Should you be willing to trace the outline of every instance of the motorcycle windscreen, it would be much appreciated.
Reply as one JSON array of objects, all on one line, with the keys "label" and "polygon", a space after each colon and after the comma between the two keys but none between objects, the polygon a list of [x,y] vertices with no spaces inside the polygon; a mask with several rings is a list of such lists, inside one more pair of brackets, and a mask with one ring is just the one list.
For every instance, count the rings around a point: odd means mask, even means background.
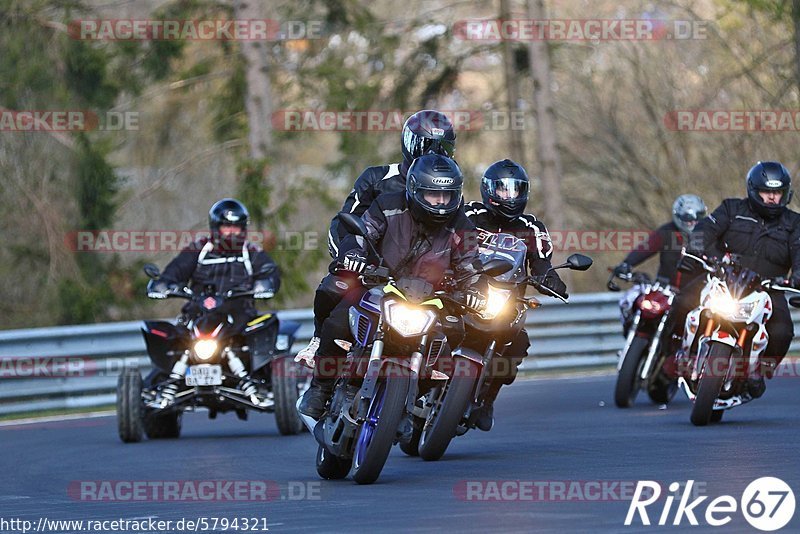
[{"label": "motorcycle windscreen", "polygon": [[178,349],[187,342],[188,336],[188,332],[185,328],[177,326],[167,321],[145,321],[142,330],[146,345],[148,354],[154,365],[161,370],[169,373],[173,366],[175,358],[167,354],[168,351]]},{"label": "motorcycle windscreen", "polygon": [[484,265],[493,259],[501,259],[513,263],[513,268],[505,273],[494,278],[496,280],[500,282],[514,282],[526,275],[525,263],[527,252],[527,247],[524,241],[511,234],[484,232],[482,231],[480,238],[479,253],[481,263]]}]

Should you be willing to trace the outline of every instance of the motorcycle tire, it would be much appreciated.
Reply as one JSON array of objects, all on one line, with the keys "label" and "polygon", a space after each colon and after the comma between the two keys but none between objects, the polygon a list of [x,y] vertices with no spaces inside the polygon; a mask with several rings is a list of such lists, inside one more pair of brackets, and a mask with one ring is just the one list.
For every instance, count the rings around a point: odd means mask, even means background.
[{"label": "motorcycle tire", "polygon": [[305,426],[297,413],[296,406],[299,396],[299,383],[300,373],[299,364],[295,363],[292,358],[286,357],[272,361],[272,385],[274,396],[274,404],[276,425],[281,435],[293,435],[301,433]]},{"label": "motorcycle tire", "polygon": [[368,411],[367,421],[363,423],[357,435],[352,470],[353,480],[359,484],[371,484],[377,480],[386,462],[395,438],[399,424],[405,413],[405,405],[409,379],[408,374],[390,362],[385,368],[385,377],[380,379]]},{"label": "motorcycle tire", "polygon": [[419,456],[419,445],[422,428],[425,422],[419,418],[414,417],[412,436],[410,440],[406,442],[400,440],[399,445],[400,449],[407,455],[413,457]]},{"label": "motorcycle tire", "polygon": [[419,445],[419,454],[424,460],[433,461],[440,459],[445,453],[470,402],[476,381],[480,375],[480,366],[473,361],[459,358],[453,376],[449,382],[445,393],[440,405],[432,410],[430,417],[434,417],[426,423],[426,429],[423,429]]},{"label": "motorcycle tire", "polygon": [[182,425],[182,412],[178,411],[163,413],[159,413],[156,411],[148,411],[143,418],[145,432],[150,439],[174,439],[180,436]]},{"label": "motorcycle tire", "polygon": [[668,404],[672,400],[679,389],[677,379],[668,377],[664,372],[662,366],[665,358],[661,358],[656,375],[647,388],[647,392],[649,397],[653,403],[660,405]]},{"label": "motorcycle tire", "polygon": [[125,368],[118,377],[116,407],[119,438],[126,443],[141,442],[144,432],[142,413],[142,378],[137,368]]},{"label": "motorcycle tire", "polygon": [[320,445],[317,452],[316,459],[316,465],[317,471],[320,477],[326,480],[336,480],[345,478],[350,471],[351,465],[350,461],[341,459],[333,455]]},{"label": "motorcycle tire", "polygon": [[[695,426],[705,426],[712,420],[714,403],[719,395],[726,378],[728,367],[730,363],[731,347],[718,343],[711,343],[702,374],[699,380],[698,388],[692,409],[690,419]],[[709,368],[714,372],[708,373]]]},{"label": "motorcycle tire", "polygon": [[628,408],[633,405],[637,395],[641,386],[641,380],[638,375],[642,364],[642,359],[646,350],[650,340],[646,338],[635,336],[627,352],[624,356],[624,361],[622,367],[619,371],[617,378],[614,397],[616,406],[620,408]]}]

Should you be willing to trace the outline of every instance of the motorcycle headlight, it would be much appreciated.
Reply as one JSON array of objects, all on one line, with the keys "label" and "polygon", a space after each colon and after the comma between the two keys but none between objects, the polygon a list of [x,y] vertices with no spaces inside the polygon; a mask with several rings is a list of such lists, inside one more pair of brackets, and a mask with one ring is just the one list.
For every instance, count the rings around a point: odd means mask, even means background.
[{"label": "motorcycle headlight", "polygon": [[707,306],[716,314],[733,321],[747,321],[752,314],[755,304],[754,302],[741,303],[728,294],[724,293],[716,293],[708,298]]},{"label": "motorcycle headlight", "polygon": [[218,345],[217,341],[210,339],[202,339],[196,341],[193,348],[196,355],[199,359],[203,360],[207,360],[211,358],[217,351]]},{"label": "motorcycle headlight", "polygon": [[427,310],[405,303],[391,300],[384,303],[384,318],[387,324],[388,324],[403,337],[414,337],[422,335],[430,329],[436,320],[436,314],[431,310]]},{"label": "motorcycle headlight", "polygon": [[511,290],[507,289],[500,289],[493,287],[490,284],[488,292],[486,305],[484,310],[481,315],[482,318],[489,320],[493,319],[503,311],[507,304],[511,296]]}]

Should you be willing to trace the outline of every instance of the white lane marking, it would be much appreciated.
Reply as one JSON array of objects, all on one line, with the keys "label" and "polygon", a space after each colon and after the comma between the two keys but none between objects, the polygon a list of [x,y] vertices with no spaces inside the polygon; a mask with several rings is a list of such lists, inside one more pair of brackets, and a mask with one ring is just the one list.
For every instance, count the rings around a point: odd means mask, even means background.
[{"label": "white lane marking", "polygon": [[74,420],[87,419],[103,417],[109,417],[115,415],[115,411],[109,409],[108,411],[92,412],[77,414],[60,415],[10,420],[6,421],[0,422],[0,428],[4,427],[40,423],[56,422]]}]

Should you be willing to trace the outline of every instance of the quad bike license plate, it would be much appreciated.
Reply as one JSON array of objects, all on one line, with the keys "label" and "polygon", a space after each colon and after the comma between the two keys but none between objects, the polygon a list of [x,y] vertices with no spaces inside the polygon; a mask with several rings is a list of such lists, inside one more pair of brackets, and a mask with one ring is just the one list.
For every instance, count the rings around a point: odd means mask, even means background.
[{"label": "quad bike license plate", "polygon": [[205,386],[222,385],[222,370],[220,365],[201,364],[203,365],[194,365],[189,367],[185,379],[187,386]]}]

